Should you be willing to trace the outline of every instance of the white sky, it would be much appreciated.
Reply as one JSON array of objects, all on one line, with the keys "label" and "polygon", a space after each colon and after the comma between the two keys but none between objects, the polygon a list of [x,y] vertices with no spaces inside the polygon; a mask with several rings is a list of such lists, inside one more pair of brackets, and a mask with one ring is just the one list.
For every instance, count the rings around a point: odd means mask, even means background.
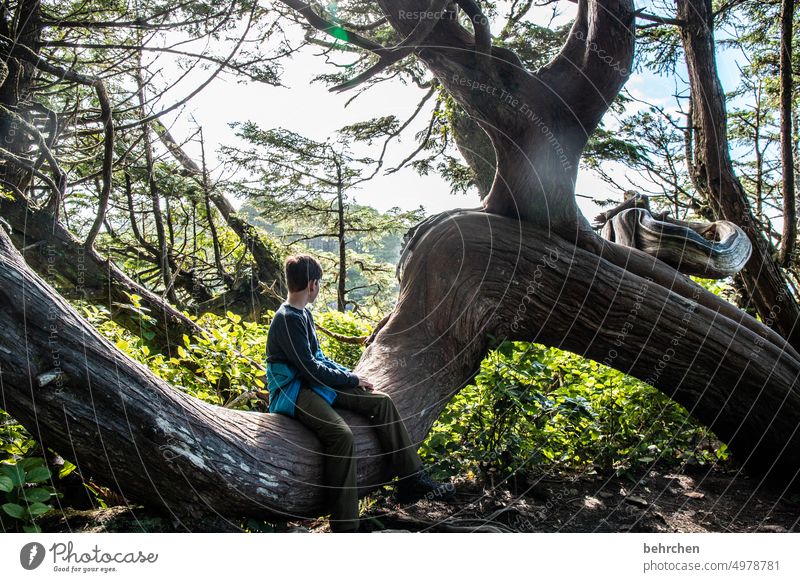
[{"label": "white sky", "polygon": [[[322,84],[309,82],[314,75],[334,70],[324,57],[314,55],[322,48],[310,47],[285,62],[281,82],[288,87],[274,87],[253,82],[237,82],[227,75],[220,75],[182,110],[166,119],[176,139],[184,139],[196,130],[195,121],[203,127],[209,166],[213,166],[213,156],[220,144],[234,145],[238,141],[228,123],[236,121],[254,121],[263,129],[283,127],[310,138],[323,140],[344,125],[393,114],[402,122],[410,115],[423,95],[422,89],[393,80],[381,83],[362,94],[346,108],[344,103],[354,95],[354,91],[338,94],[329,92]],[[448,184],[436,175],[420,176],[409,166],[399,172],[386,176],[381,173],[350,195],[359,203],[371,205],[382,212],[396,205],[407,210],[422,206],[430,214],[453,208],[478,206],[479,198],[476,191],[463,195],[452,195]],[[636,97],[673,108],[674,82],[670,79],[633,74],[626,86]],[[402,141],[393,141],[388,148],[384,169],[394,166],[418,146],[413,134],[426,127],[433,104],[431,100],[413,124],[404,131]],[[577,194],[600,199],[615,198],[621,200],[622,194],[608,186],[592,173],[580,170],[576,188]],[[734,87],[736,73],[732,58],[720,57],[720,72],[726,91]],[[177,98],[188,93],[210,73],[203,71],[190,76],[170,94]],[[577,6],[569,2],[560,2],[559,7],[561,14],[554,22],[561,23],[573,17]],[[579,196],[576,200],[590,221],[600,209],[592,201]],[[383,141],[375,141],[372,146],[358,146],[354,153],[378,157]],[[533,10],[531,20],[545,26],[551,18],[550,8]],[[199,159],[199,150],[190,145],[186,148]],[[621,176],[628,170],[615,166],[614,171]],[[346,57],[336,57],[338,64],[347,63]]]}]

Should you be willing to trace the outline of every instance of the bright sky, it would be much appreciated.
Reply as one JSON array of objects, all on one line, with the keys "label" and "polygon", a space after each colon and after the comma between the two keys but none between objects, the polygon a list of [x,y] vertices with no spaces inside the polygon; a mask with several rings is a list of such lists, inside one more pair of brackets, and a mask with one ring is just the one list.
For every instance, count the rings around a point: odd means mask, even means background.
[{"label": "bright sky", "polygon": [[[228,75],[217,78],[176,115],[169,116],[175,138],[182,139],[193,133],[196,127],[191,118],[202,125],[209,159],[220,144],[235,145],[237,141],[229,122],[252,120],[264,128],[284,127],[310,138],[323,140],[342,126],[380,116],[395,115],[402,123],[413,111],[423,94],[422,89],[393,80],[381,83],[362,94],[346,107],[344,103],[354,95],[353,91],[341,94],[329,93],[323,85],[309,83],[313,75],[334,70],[319,53],[322,49],[312,46],[286,61],[281,82],[287,87],[273,87],[253,82],[237,83]],[[408,166],[402,171],[386,176],[381,174],[351,194],[358,203],[371,205],[382,212],[396,205],[407,210],[421,206],[430,214],[457,207],[473,207],[479,204],[477,192],[461,195],[452,195],[448,184],[436,175],[420,176]],[[674,81],[649,75],[632,74],[626,86],[634,96],[674,109]],[[388,150],[384,168],[393,167],[418,146],[412,136],[426,126],[430,116],[421,114],[404,133],[402,141],[393,141]],[[581,170],[578,176],[577,194],[600,199],[615,198],[621,200],[621,193],[611,188],[592,173]],[[721,75],[726,90],[731,90],[737,74],[732,58],[720,58]],[[553,22],[562,23],[574,17],[576,6],[570,2],[560,2],[561,15]],[[175,98],[192,91],[191,83],[208,76],[208,71],[203,71],[175,89]],[[530,20],[545,26],[551,19],[550,8],[534,9]],[[593,202],[579,196],[578,203],[590,221],[600,209]],[[372,146],[355,149],[355,153],[378,157],[383,142],[374,142]],[[621,178],[628,170],[616,166],[613,171]],[[336,57],[339,64],[347,64],[345,57]],[[188,147],[199,157],[199,149]],[[502,7],[499,12],[502,16],[507,11]],[[432,101],[424,111],[432,110]],[[651,4],[637,2],[637,7]]]}]

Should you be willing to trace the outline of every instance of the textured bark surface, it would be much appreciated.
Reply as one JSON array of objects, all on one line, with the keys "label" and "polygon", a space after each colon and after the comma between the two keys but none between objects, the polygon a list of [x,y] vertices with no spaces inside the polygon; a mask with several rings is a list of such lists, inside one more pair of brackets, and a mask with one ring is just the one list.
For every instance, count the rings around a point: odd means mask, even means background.
[{"label": "textured bark surface", "polygon": [[487,135],[476,122],[460,109],[455,109],[453,117],[452,126],[454,141],[460,153],[474,173],[476,185],[481,201],[485,198],[491,190],[496,170],[496,157],[491,141]]},{"label": "textured bark surface", "polygon": [[656,257],[683,273],[708,278],[721,279],[738,273],[746,263],[752,253],[752,246],[745,232],[735,224],[727,221],[703,222],[678,220],[670,217],[664,212],[652,215],[647,196],[636,194],[617,207],[601,214],[596,219],[598,224],[602,224],[602,235],[604,239],[637,249]]},{"label": "textured bark surface", "polygon": [[779,263],[783,266],[789,266],[796,261],[795,252],[798,225],[795,190],[794,149],[792,141],[793,111],[793,75],[792,66],[793,38],[793,25],[795,6],[795,0],[781,0],[781,31],[779,69],[780,83],[780,131],[781,153],[782,191],[784,215]]},{"label": "textured bark surface", "polygon": [[[797,387],[800,359],[740,324],[566,242],[509,218],[473,211],[454,214],[419,233],[405,254],[398,305],[369,346],[355,370],[393,397],[415,442],[421,442],[451,397],[474,377],[488,346],[487,334],[556,346],[579,353],[653,383],[715,431],[754,475],[793,479],[800,466],[800,394]],[[82,472],[114,486],[130,499],[166,507],[178,515],[191,511],[234,516],[323,515],[320,444],[303,425],[285,416],[230,410],[205,404],[174,389],[122,354],[80,317],[26,266],[3,232],[0,236],[0,327],[0,371],[7,409],[42,443],[76,461]],[[384,482],[386,469],[376,436],[363,417],[343,411],[355,434],[359,453],[358,478],[362,494]]]}]

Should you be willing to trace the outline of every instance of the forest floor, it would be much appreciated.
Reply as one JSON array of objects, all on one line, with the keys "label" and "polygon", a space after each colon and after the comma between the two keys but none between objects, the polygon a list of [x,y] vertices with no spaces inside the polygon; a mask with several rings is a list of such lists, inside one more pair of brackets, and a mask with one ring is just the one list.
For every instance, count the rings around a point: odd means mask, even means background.
[{"label": "forest floor", "polygon": [[[800,532],[800,494],[761,484],[738,471],[712,466],[687,466],[680,470],[656,466],[634,475],[605,478],[594,475],[530,476],[494,484],[461,477],[452,481],[456,488],[456,499],[449,503],[427,498],[402,506],[393,501],[391,487],[385,487],[362,500],[362,530],[366,532],[414,531],[421,532]],[[136,505],[92,510],[60,510],[44,516],[40,523],[44,532],[184,532],[188,531],[221,532],[258,531],[300,532],[329,532],[329,521],[325,518],[259,526],[223,519],[175,520]]]}]

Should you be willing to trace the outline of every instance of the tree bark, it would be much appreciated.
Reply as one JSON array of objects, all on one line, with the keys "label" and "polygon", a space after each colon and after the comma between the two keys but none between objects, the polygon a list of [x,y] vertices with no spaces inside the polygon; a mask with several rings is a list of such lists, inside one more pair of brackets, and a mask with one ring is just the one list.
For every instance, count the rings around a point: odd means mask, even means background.
[{"label": "tree bark", "polygon": [[602,235],[604,239],[626,246],[636,248],[658,258],[682,273],[706,278],[723,279],[738,273],[750,257],[752,248],[749,239],[742,229],[728,221],[705,222],[683,221],[669,217],[667,212],[652,214],[648,197],[629,190],[632,196],[616,207],[597,216],[597,224],[603,226]]},{"label": "tree bark", "polygon": [[[489,136],[496,154],[496,174],[490,191],[483,201],[485,211],[518,218],[552,231],[571,240],[594,236],[591,227],[576,205],[574,189],[580,157],[590,135],[630,74],[634,47],[633,24],[633,5],[631,0],[581,0],[568,40],[554,59],[535,72],[526,70],[513,51],[492,45],[487,56],[479,50],[479,42],[453,19],[440,20],[426,40],[415,52],[448,91]],[[427,0],[406,0],[400,3],[380,0],[379,4],[394,28],[408,37],[416,25],[416,20],[401,17],[402,11],[427,11]],[[604,58],[611,58],[616,67],[611,67]]]},{"label": "tree bark", "polygon": [[795,202],[795,181],[792,145],[792,91],[793,83],[792,60],[793,25],[794,15],[794,0],[782,0],[781,7],[780,73],[780,132],[781,150],[782,188],[784,208],[784,220],[779,261],[782,266],[787,267],[791,265],[797,237],[797,222]]},{"label": "tree bark", "polygon": [[[0,57],[7,67],[5,79],[0,79],[0,104],[24,117],[24,104],[31,101],[31,89],[36,73],[36,68],[31,64],[21,59],[14,58],[2,51]],[[41,39],[40,0],[22,0],[18,5],[14,18],[4,6],[0,14],[0,33],[7,37],[14,38],[17,43],[27,46],[36,46]],[[33,142],[10,116],[0,114],[0,133],[3,137],[3,147],[13,154],[23,155]],[[15,186],[24,188],[27,181],[27,172],[23,172],[7,163],[0,166],[0,178],[8,181]]]},{"label": "tree bark", "polygon": [[474,120],[469,117],[459,106],[454,110],[451,126],[456,146],[475,175],[475,184],[481,200],[485,198],[491,190],[492,185],[496,171],[496,162],[494,150],[491,141],[487,135]]},{"label": "tree bark", "polygon": [[338,265],[337,298],[337,310],[341,312],[345,311],[347,299],[346,296],[346,286],[347,268],[346,251],[345,210],[341,166],[335,162],[337,170],[336,182],[337,192],[337,240],[339,260]]}]

